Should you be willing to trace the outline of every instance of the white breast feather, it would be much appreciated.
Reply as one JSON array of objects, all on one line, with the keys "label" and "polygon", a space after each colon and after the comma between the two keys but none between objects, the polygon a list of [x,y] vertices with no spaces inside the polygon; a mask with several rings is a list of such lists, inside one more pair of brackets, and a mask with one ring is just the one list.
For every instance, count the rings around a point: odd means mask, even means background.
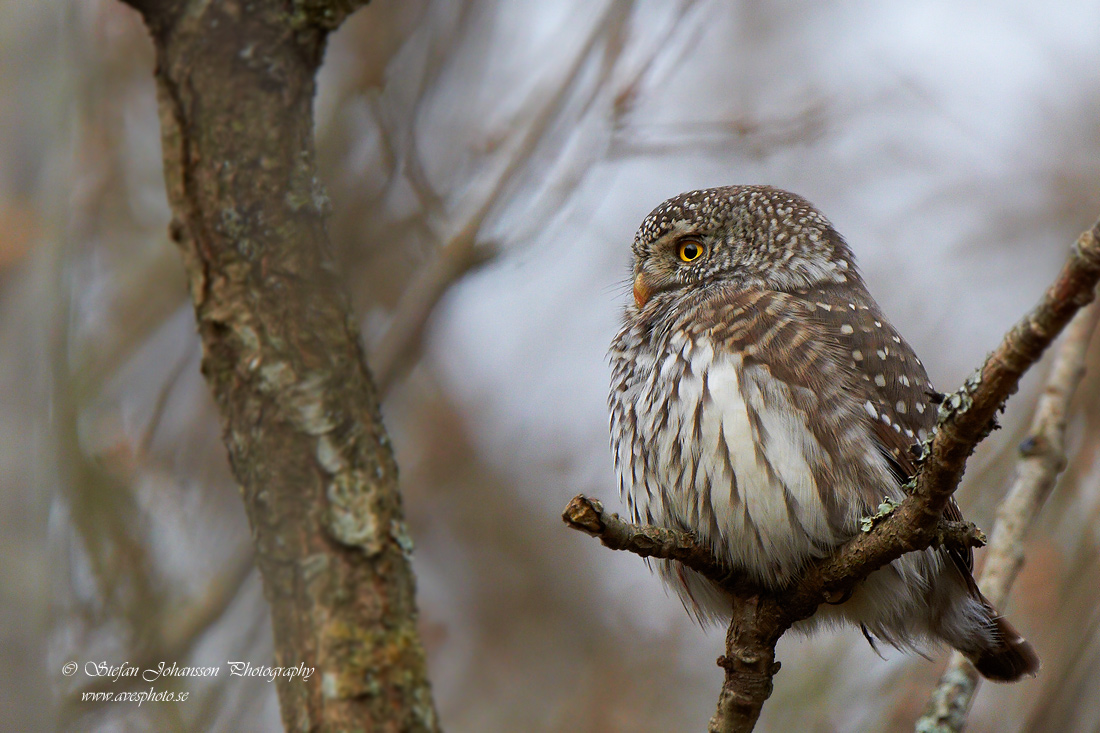
[{"label": "white breast feather", "polygon": [[[704,339],[693,345],[685,338],[673,337],[672,352],[657,362],[657,368],[635,383],[622,397],[635,408],[638,435],[632,437],[619,429],[616,450],[621,486],[632,494],[638,517],[663,525],[692,527],[719,554],[735,565],[748,568],[771,581],[781,581],[814,552],[814,544],[829,544],[833,539],[810,469],[810,461],[823,461],[823,451],[798,413],[781,407],[790,397],[782,394],[764,394],[758,369],[745,370],[740,354],[715,356],[714,348]],[[761,448],[774,476],[760,460],[748,407],[752,406],[767,436]],[[706,374],[710,400],[703,411],[697,441],[694,435],[695,407],[702,398],[702,374]],[[783,485],[795,499],[797,521],[792,521]],[[713,511],[718,537],[707,523],[692,521]],[[736,477],[732,482],[722,451],[723,441]],[[675,381],[678,399],[667,400]],[[683,369],[690,359],[690,370]]]},{"label": "white breast feather", "polygon": [[[806,531],[806,537],[819,542],[829,540],[831,533],[810,465],[828,465],[830,459],[807,423],[807,416],[800,411],[784,406],[792,405],[792,391],[805,388],[789,386],[775,380],[764,367],[757,367],[745,375],[746,391],[749,403],[760,417],[760,421],[769,438],[765,445],[766,458],[781,481],[794,498],[798,523]],[[783,492],[780,485],[777,494]]]}]

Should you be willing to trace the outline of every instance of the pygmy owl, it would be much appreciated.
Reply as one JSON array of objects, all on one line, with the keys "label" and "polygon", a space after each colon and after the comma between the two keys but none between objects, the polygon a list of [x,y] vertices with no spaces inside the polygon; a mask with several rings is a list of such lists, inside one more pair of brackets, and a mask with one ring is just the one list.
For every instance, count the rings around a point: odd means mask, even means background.
[{"label": "pygmy owl", "polygon": [[[824,556],[859,532],[861,518],[874,514],[883,497],[903,499],[903,485],[916,471],[913,449],[935,426],[934,389],[914,352],[888,322],[866,288],[846,243],[822,215],[799,196],[769,187],[737,186],[688,192],[664,202],[644,220],[633,243],[633,300],[626,308],[624,325],[612,343],[611,438],[620,485],[635,521],[690,531],[732,570],[744,572],[765,588],[777,589],[792,580],[810,559]],[[848,622],[901,649],[938,641],[960,650],[990,680],[1011,681],[1036,672],[1040,663],[1033,649],[980,593],[972,577],[972,554],[939,548],[907,554],[870,575],[844,604],[824,607],[797,627],[807,631],[823,623]],[[659,571],[701,620],[729,618],[732,600],[714,584],[678,563],[660,560]],[[946,515],[961,518],[953,500]]]}]

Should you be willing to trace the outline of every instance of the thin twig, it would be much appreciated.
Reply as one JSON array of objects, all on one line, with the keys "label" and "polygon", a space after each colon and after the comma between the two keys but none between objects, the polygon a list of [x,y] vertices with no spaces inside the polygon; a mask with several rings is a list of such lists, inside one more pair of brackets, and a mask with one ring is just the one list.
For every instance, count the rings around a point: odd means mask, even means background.
[{"label": "thin twig", "polygon": [[[450,287],[467,273],[492,259],[500,248],[499,242],[484,240],[483,230],[492,213],[501,208],[508,192],[529,173],[539,149],[547,145],[552,133],[563,124],[563,116],[573,108],[573,99],[587,69],[596,55],[602,54],[598,78],[580,102],[581,113],[590,108],[602,89],[609,85],[622,51],[621,35],[634,3],[627,0],[616,0],[607,9],[577,54],[553,94],[549,95],[516,143],[477,207],[453,233],[439,236],[443,243],[404,290],[396,307],[393,319],[371,354],[375,380],[384,394],[419,349],[426,325],[437,304]],[[410,135],[403,160],[407,179],[431,215],[441,216],[442,202],[423,166],[414,134]]]},{"label": "thin twig", "polygon": [[437,251],[427,263],[417,271],[401,295],[393,317],[381,339],[371,355],[379,391],[385,394],[411,359],[422,342],[424,331],[435,308],[449,288],[470,271],[490,261],[497,253],[497,245],[489,242],[477,242],[477,229],[468,228],[460,232]]},{"label": "thin twig", "polygon": [[616,514],[607,512],[600,501],[578,495],[567,505],[562,517],[567,525],[597,538],[609,549],[629,551],[642,557],[653,557],[678,561],[716,583],[723,584],[729,576],[729,570],[723,567],[708,549],[696,543],[692,535],[674,530],[647,525],[637,525],[624,521]]},{"label": "thin twig", "polygon": [[651,124],[625,124],[615,131],[607,155],[611,160],[676,155],[683,155],[685,151],[699,152],[728,150],[731,144],[743,146],[747,151],[757,155],[785,147],[807,144],[823,137],[829,124],[828,109],[822,101],[813,101],[793,115],[770,119],[757,119],[750,117],[688,123]]},{"label": "thin twig", "polygon": [[153,440],[165,414],[167,406],[173,391],[185,370],[191,363],[193,354],[191,348],[184,348],[179,355],[161,385],[149,419],[135,452],[137,456],[147,457],[151,448]]},{"label": "thin twig", "polygon": [[[1066,464],[1065,439],[1067,416],[1074,393],[1084,374],[1088,345],[1100,319],[1100,309],[1094,306],[1081,312],[1074,318],[1056,355],[1032,421],[1028,438],[1021,443],[1016,480],[999,509],[984,567],[979,582],[982,591],[995,607],[1003,608],[1012,585],[1024,561],[1023,537],[1045,502]],[[958,733],[963,730],[980,681],[977,671],[961,654],[955,652],[932,695],[925,713],[917,722],[916,729],[919,733]]]}]

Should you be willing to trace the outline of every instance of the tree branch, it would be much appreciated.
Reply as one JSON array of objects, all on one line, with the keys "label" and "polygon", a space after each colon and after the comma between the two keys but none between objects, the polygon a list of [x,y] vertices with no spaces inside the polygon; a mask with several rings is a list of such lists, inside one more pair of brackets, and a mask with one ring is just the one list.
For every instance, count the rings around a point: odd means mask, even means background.
[{"label": "tree branch", "polygon": [[[624,520],[616,513],[609,513],[599,500],[578,495],[571,500],[562,514],[563,521],[570,527],[600,539],[602,544],[610,549],[630,552],[642,556],[678,561],[732,593],[736,593],[747,587],[740,576],[723,566],[706,547],[698,544],[690,533],[649,525],[634,524]],[[972,523],[941,519],[937,528],[935,544],[961,548],[982,547],[987,543],[984,533]]]},{"label": "tree branch", "polygon": [[[1013,583],[1024,562],[1023,537],[1038,514],[1066,465],[1065,440],[1068,413],[1073,395],[1084,374],[1088,345],[1100,319],[1100,308],[1092,306],[1074,318],[1056,355],[1034,414],[1028,437],[1021,443],[1016,480],[999,508],[991,542],[979,582],[984,595],[998,608],[1003,608]],[[980,682],[978,672],[961,654],[955,652],[932,695],[925,713],[917,723],[916,730],[931,733],[961,733]]]},{"label": "tree branch", "polygon": [[643,557],[653,557],[678,561],[711,580],[723,586],[729,581],[730,571],[722,566],[708,549],[696,543],[692,535],[674,530],[648,525],[637,525],[624,521],[616,514],[608,513],[600,501],[577,495],[568,505],[562,515],[563,521],[569,526],[599,539],[607,547],[614,550],[625,550]]},{"label": "tree branch", "polygon": [[134,0],[153,36],[157,55],[156,77],[167,190],[174,218],[169,232],[183,254],[203,350],[202,370],[218,405],[231,466],[241,487],[266,596],[271,606],[277,666],[303,664],[316,670],[308,679],[275,678],[286,730],[346,730],[433,731],[438,729],[417,622],[414,583],[393,451],[380,417],[377,392],[363,357],[358,332],[338,278],[324,224],[328,199],[316,173],[312,109],[316,76],[329,32],[362,2],[355,0],[254,0],[245,6],[232,0]]},{"label": "tree branch", "polygon": [[[773,593],[727,585],[735,600],[725,656],[718,660],[726,674],[717,709],[709,730],[724,733],[751,731],[772,688],[772,678],[780,666],[774,662],[775,643],[791,625],[812,615],[823,602],[844,600],[867,575],[908,552],[925,549],[941,540],[975,545],[981,534],[971,525],[945,526],[941,515],[961,479],[967,458],[992,429],[994,417],[1017,387],[1019,381],[1079,309],[1093,300],[1100,275],[1100,221],[1079,237],[1064,268],[1036,306],[1011,330],[974,376],[942,403],[935,432],[924,446],[920,470],[910,483],[911,493],[905,500],[874,518],[868,531],[861,532],[832,555],[810,564],[805,573],[789,587]],[[600,537],[609,546],[680,561],[713,579],[713,566],[721,566],[714,557],[695,563],[698,546],[691,550],[682,534],[621,527],[617,517],[608,517],[598,504],[589,513],[578,505],[590,501],[578,496],[563,515],[569,525]]]},{"label": "tree branch", "polygon": [[[467,273],[491,260],[499,249],[501,243],[484,240],[482,231],[491,214],[501,208],[505,195],[530,168],[540,146],[544,145],[569,103],[591,58],[600,51],[600,42],[617,36],[629,16],[629,3],[616,0],[606,10],[555,90],[546,100],[509,152],[508,157],[476,208],[453,234],[440,237],[443,243],[405,289],[395,309],[394,318],[371,354],[380,391],[384,394],[420,348],[426,326],[438,303],[451,286]],[[430,182],[421,162],[415,134],[411,134],[405,160],[409,182],[432,215],[442,209],[441,199]],[[612,51],[606,52],[601,66],[599,83],[587,95],[585,103],[591,104],[600,88],[610,81],[621,46],[615,43]]]}]

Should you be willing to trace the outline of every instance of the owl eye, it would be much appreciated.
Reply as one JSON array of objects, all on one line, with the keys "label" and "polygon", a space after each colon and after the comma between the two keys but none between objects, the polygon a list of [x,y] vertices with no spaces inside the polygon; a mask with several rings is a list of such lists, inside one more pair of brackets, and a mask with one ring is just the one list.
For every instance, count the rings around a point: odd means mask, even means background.
[{"label": "owl eye", "polygon": [[685,240],[678,245],[678,256],[684,262],[691,262],[699,258],[704,252],[703,246],[699,243],[693,240]]}]

